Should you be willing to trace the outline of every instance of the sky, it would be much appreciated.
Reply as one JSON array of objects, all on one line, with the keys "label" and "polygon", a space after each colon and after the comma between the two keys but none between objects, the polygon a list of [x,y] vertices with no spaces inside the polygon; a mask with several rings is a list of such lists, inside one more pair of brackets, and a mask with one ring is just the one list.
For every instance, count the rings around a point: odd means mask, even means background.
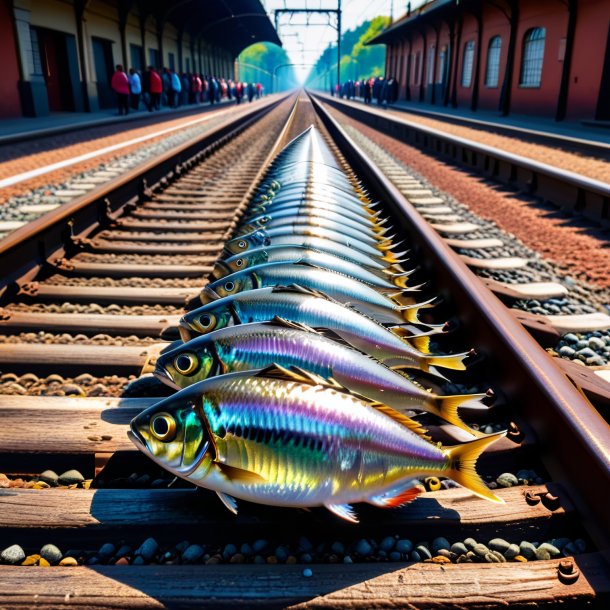
[{"label": "sky", "polygon": [[[294,66],[296,76],[303,83],[311,68],[329,43],[335,43],[337,38],[336,26],[337,20],[335,14],[279,14],[278,32],[290,60],[296,64],[308,64]],[[407,0],[342,0],[342,32],[353,29],[364,21],[380,15],[393,15],[395,20],[406,13]],[[337,9],[337,0],[261,0],[272,22],[275,23],[275,9],[294,9],[298,8],[319,9]],[[422,4],[426,0],[412,0],[412,9]]]}]

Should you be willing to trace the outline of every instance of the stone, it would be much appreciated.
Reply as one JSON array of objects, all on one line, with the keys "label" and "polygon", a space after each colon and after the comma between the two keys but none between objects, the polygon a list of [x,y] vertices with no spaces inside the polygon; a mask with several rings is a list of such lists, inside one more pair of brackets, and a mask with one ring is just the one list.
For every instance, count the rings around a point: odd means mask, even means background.
[{"label": "stone", "polygon": [[[129,560],[125,557],[120,557],[115,563],[114,565],[130,565],[129,562]],[[139,557],[136,557],[136,559],[140,560],[143,558]]]},{"label": "stone", "polygon": [[413,544],[410,540],[406,539],[401,539],[396,542],[395,549],[398,553],[406,554],[410,553],[413,549]]},{"label": "stone", "polygon": [[466,547],[468,550],[472,550],[477,543],[473,538],[469,537],[470,538],[466,538],[463,542]]},{"label": "stone", "polygon": [[252,548],[255,554],[261,553],[267,550],[269,544],[267,540],[261,539],[259,539],[253,543]]},{"label": "stone", "polygon": [[489,541],[488,546],[491,550],[497,551],[503,553],[505,553],[511,545],[503,539],[499,538],[496,538]]},{"label": "stone", "polygon": [[182,560],[188,563],[193,563],[199,560],[203,555],[205,551],[201,546],[194,544],[187,547],[182,554]]},{"label": "stone", "polygon": [[416,547],[415,551],[424,559],[430,559],[432,558],[432,554],[428,547],[422,544],[421,544]]},{"label": "stone", "polygon": [[[139,548],[135,551],[136,558],[140,557],[146,562],[150,561],[154,558],[158,551],[159,547],[158,542],[152,537],[145,540]],[[136,563],[134,559],[134,564]]]},{"label": "stone", "polygon": [[461,542],[458,542],[451,545],[450,550],[457,555],[465,555],[468,551],[468,550],[465,544]]},{"label": "stone", "polygon": [[522,541],[519,546],[520,548],[520,554],[528,560],[534,559],[536,555],[536,547],[530,542],[526,541]]},{"label": "stone", "polygon": [[364,557],[368,556],[373,552],[373,548],[369,542],[364,539],[360,539],[356,545],[355,550],[358,554]]},{"label": "stone", "polygon": [[59,566],[68,567],[78,566],[78,562],[76,558],[72,557],[65,557],[59,562]]},{"label": "stone", "polygon": [[514,474],[510,473],[504,473],[498,476],[496,480],[497,484],[501,487],[510,487],[515,486],[519,484],[519,482],[517,478]]},{"label": "stone", "polygon": [[436,537],[432,542],[431,548],[433,553],[437,554],[441,550],[450,550],[451,546],[449,542],[446,538],[442,537]]},{"label": "stone", "polygon": [[116,547],[111,543],[105,543],[100,548],[97,553],[99,557],[104,559],[108,559],[116,554]]},{"label": "stone", "polygon": [[305,568],[302,573],[304,577],[309,578],[313,576],[313,571],[309,568]]},{"label": "stone", "polygon": [[223,550],[222,555],[225,560],[229,559],[232,556],[237,553],[237,549],[236,545],[230,543],[226,545],[225,546]]},{"label": "stone", "polygon": [[589,338],[588,343],[588,347],[594,350],[600,350],[604,349],[605,345],[605,341],[597,337],[594,336]]},{"label": "stone", "polygon": [[489,550],[487,546],[481,543],[479,543],[474,546],[472,550],[478,557],[483,558],[489,553]]},{"label": "stone", "polygon": [[306,536],[301,536],[298,541],[298,546],[299,550],[300,550],[307,553],[311,552],[313,549],[313,545]]},{"label": "stone", "polygon": [[63,555],[57,546],[50,544],[45,544],[40,551],[41,558],[42,558],[49,562],[49,564],[54,565],[58,563],[62,559]]},{"label": "stone", "polygon": [[26,557],[21,563],[22,566],[30,566],[37,565],[40,559],[40,555],[38,554],[34,554]]},{"label": "stone", "polygon": [[510,544],[509,546],[504,553],[505,558],[508,559],[513,559],[517,557],[520,553],[520,549],[519,545],[514,544]]},{"label": "stone", "polygon": [[344,555],[345,553],[345,548],[344,544],[338,541],[334,541],[330,548],[332,552],[338,555]]},{"label": "stone", "polygon": [[559,355],[565,358],[570,358],[576,353],[574,349],[568,346],[563,345],[559,350]]},{"label": "stone", "polygon": [[61,485],[66,485],[66,486],[83,483],[84,479],[83,475],[75,469],[64,472],[58,478],[58,483]]},{"label": "stone", "polygon": [[383,538],[379,546],[379,548],[386,552],[390,552],[394,547],[396,542],[395,538],[391,536],[386,536],[388,537]]},{"label": "stone", "polygon": [[415,562],[419,562],[422,561],[422,557],[421,556],[416,549],[410,555],[411,561]]},{"label": "stone", "polygon": [[544,542],[537,548],[537,552],[542,550],[549,553],[550,557],[556,557],[560,555],[562,551],[551,543],[547,542]]},{"label": "stone", "polygon": [[46,470],[39,475],[38,479],[52,486],[57,486],[59,477],[54,471],[50,470]]}]

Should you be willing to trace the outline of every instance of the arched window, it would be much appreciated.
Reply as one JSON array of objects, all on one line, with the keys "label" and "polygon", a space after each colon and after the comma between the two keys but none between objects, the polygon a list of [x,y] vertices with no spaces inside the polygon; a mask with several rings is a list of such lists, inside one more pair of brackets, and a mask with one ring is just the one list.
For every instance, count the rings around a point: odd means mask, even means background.
[{"label": "arched window", "polygon": [[494,88],[498,86],[499,78],[499,72],[501,49],[502,40],[500,36],[496,36],[490,39],[488,47],[486,72],[485,79],[485,86],[487,87]]},{"label": "arched window", "polygon": [[474,41],[469,41],[465,43],[463,56],[462,71],[462,76],[461,83],[463,87],[470,87],[472,79],[472,75],[474,55]]},{"label": "arched window", "polygon": [[539,87],[541,82],[541,78],[543,63],[545,39],[546,32],[545,28],[534,28],[527,31],[523,40],[523,45],[520,78],[520,86],[527,87]]},{"label": "arched window", "polygon": [[434,71],[435,49],[435,45],[431,44],[429,47],[428,54],[427,77],[427,84],[433,84],[434,80]]}]

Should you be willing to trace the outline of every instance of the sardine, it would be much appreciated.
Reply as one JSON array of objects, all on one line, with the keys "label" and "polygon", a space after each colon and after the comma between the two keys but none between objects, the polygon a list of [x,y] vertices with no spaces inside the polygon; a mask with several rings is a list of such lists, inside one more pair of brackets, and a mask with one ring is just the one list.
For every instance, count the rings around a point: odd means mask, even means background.
[{"label": "sardine", "polygon": [[222,297],[257,288],[289,285],[293,284],[320,291],[341,302],[351,304],[357,309],[383,323],[400,324],[405,322],[418,323],[417,313],[420,309],[432,306],[433,299],[420,303],[402,304],[404,289],[388,296],[357,280],[326,269],[315,267],[305,263],[285,263],[280,262],[258,265],[232,274],[208,284],[200,294],[203,305],[216,295]]},{"label": "sardine", "polygon": [[504,431],[466,443],[444,448],[428,440],[419,425],[385,405],[354,395],[335,382],[325,380],[306,372],[274,366],[257,373],[237,373],[224,375],[199,382],[148,408],[132,420],[129,435],[137,448],[175,475],[216,492],[227,507],[237,513],[235,497],[262,504],[289,507],[323,506],[345,520],[357,522],[351,503],[362,502],[385,508],[403,505],[418,496],[417,479],[428,476],[449,477],[482,498],[501,503],[475,471],[476,461],[486,448],[504,436]]},{"label": "sardine", "polygon": [[327,379],[332,377],[342,385],[373,400],[381,402],[401,412],[413,409],[431,413],[475,436],[481,436],[460,419],[457,408],[467,403],[472,408],[487,408],[479,402],[486,394],[442,396],[427,391],[404,376],[354,348],[325,337],[323,333],[302,325],[276,318],[270,323],[251,323],[220,329],[199,337],[162,354],[158,357],[154,373],[160,380],[180,389],[214,375],[265,368],[275,363],[287,368],[296,366]]},{"label": "sardine", "polygon": [[428,353],[430,333],[426,333],[409,336],[401,327],[392,331],[371,318],[318,292],[298,286],[286,287],[264,288],[239,293],[216,300],[189,312],[180,319],[181,334],[187,340],[191,331],[200,334],[205,334],[217,329],[243,323],[269,321],[277,317],[321,330],[330,331],[347,343],[389,366],[418,368],[428,372],[430,366],[461,370],[466,368],[463,362],[465,355],[437,356]]}]

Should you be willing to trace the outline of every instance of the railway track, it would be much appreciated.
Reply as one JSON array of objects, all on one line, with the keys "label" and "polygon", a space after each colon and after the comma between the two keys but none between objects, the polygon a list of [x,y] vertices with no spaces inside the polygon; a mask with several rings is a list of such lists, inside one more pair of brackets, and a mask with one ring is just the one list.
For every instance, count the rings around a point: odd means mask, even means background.
[{"label": "railway track", "polygon": [[[0,471],[9,476],[0,492],[0,523],[3,546],[20,545],[33,560],[45,542],[60,547],[67,563],[59,567],[1,566],[0,606],[16,607],[78,605],[89,608],[262,606],[343,607],[449,606],[480,607],[510,606],[604,607],[610,596],[610,570],[607,563],[610,523],[603,494],[610,481],[610,434],[606,422],[508,311],[480,283],[359,148],[319,105],[302,98],[291,112],[289,100],[239,126],[222,126],[201,142],[200,165],[186,160],[194,151],[149,168],[150,174],[126,177],[124,183],[70,207],[53,220],[13,235],[0,253],[3,269],[10,269],[3,294],[0,395]],[[228,514],[212,494],[175,482],[137,452],[125,433],[132,417],[170,391],[148,374],[161,350],[178,337],[177,325],[184,301],[196,296],[275,152],[312,122],[318,127],[350,179],[359,179],[389,215],[416,255],[417,277],[430,281],[429,291],[444,299],[432,315],[454,321],[446,346],[475,346],[478,354],[465,374],[450,375],[453,385],[475,388],[488,383],[497,395],[489,414],[468,421],[483,428],[509,426],[509,435],[485,453],[478,466],[489,482],[506,473],[535,472],[534,481],[495,490],[505,503],[499,507],[476,498],[463,489],[426,481],[429,491],[406,508],[383,512],[360,509],[361,524],[354,526],[316,509],[312,513],[242,504],[239,516]],[[505,543],[516,544],[526,562],[484,563],[482,557]],[[444,547],[442,540],[468,546],[471,561],[457,563],[457,553],[450,551],[429,562],[412,562]],[[67,471],[60,486],[41,470]],[[536,546],[521,541],[555,542],[536,558]],[[203,551],[193,562],[184,554],[195,545]],[[430,432],[442,439],[447,431],[431,422]]]}]

